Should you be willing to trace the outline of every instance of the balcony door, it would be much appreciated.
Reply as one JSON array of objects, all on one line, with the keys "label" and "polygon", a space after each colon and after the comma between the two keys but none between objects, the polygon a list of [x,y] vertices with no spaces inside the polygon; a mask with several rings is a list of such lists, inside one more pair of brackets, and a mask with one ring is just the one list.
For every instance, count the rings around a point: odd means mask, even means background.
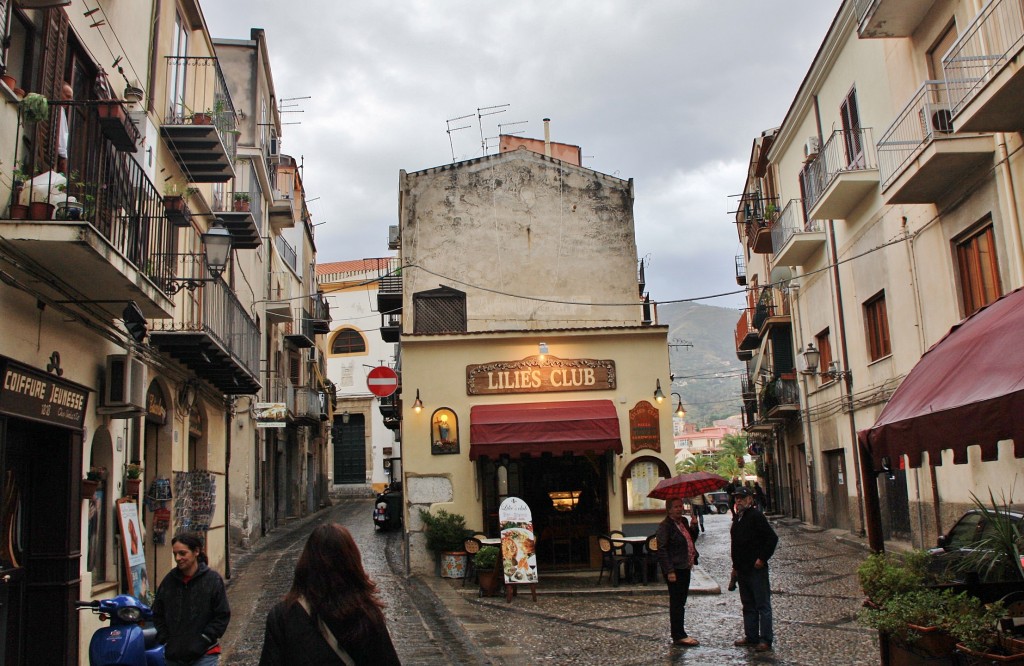
[{"label": "balcony door", "polygon": [[863,169],[866,163],[855,87],[848,94],[841,105],[840,112],[843,129],[844,144],[847,169]]}]

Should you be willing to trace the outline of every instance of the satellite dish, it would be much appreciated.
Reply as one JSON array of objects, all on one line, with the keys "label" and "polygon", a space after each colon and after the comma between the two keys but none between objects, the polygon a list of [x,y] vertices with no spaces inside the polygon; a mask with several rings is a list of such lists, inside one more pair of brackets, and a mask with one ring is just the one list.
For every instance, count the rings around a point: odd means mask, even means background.
[{"label": "satellite dish", "polygon": [[793,272],[789,266],[776,266],[771,270],[769,279],[772,284],[778,284],[784,287],[788,286],[789,282],[794,277]]}]

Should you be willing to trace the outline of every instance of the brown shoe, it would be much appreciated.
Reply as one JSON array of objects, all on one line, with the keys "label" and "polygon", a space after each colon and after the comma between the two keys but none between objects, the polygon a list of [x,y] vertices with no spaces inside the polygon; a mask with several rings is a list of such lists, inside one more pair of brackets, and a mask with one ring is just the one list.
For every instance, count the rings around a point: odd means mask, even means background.
[{"label": "brown shoe", "polygon": [[749,640],[744,638],[734,642],[734,646],[741,647],[753,647],[758,645],[757,641]]},{"label": "brown shoe", "polygon": [[685,638],[674,640],[674,644],[686,647],[694,647],[699,646],[699,642],[695,639],[691,637]]},{"label": "brown shoe", "polygon": [[761,642],[756,645],[754,649],[758,652],[768,652],[772,651],[772,645],[765,642]]}]

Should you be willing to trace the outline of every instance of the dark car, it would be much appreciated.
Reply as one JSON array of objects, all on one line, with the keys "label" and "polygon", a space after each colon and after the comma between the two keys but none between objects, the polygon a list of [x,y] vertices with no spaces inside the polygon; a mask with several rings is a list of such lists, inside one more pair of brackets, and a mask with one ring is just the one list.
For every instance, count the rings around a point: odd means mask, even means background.
[{"label": "dark car", "polygon": [[[991,511],[985,512],[978,509],[973,509],[966,512],[953,526],[947,534],[939,536],[937,547],[929,550],[933,557],[929,567],[934,572],[947,575],[956,580],[968,580],[977,578],[979,572],[961,570],[959,563],[966,555],[974,551],[983,540],[995,534],[995,527],[989,517]],[[1024,533],[1024,513],[1016,511],[998,512],[1007,517],[1015,524],[1018,537]],[[1008,561],[1007,565],[1012,566]]]},{"label": "dark car", "polygon": [[720,491],[718,492],[706,493],[705,497],[708,514],[716,510],[718,514],[724,514],[729,510],[730,504],[728,492]]}]

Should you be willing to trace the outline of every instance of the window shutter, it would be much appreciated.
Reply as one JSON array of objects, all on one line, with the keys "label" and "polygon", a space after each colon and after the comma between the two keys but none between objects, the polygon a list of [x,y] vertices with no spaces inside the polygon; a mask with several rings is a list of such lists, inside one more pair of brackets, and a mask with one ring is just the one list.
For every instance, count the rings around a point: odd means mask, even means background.
[{"label": "window shutter", "polygon": [[[61,99],[69,24],[68,17],[60,7],[46,10],[43,40],[43,59],[41,71],[40,93],[48,99]],[[53,169],[56,165],[47,161],[47,156],[56,158],[56,152],[50,145],[55,136],[53,129],[56,121],[55,115],[52,111],[47,121],[36,123],[36,157],[35,164],[41,169]]]}]

